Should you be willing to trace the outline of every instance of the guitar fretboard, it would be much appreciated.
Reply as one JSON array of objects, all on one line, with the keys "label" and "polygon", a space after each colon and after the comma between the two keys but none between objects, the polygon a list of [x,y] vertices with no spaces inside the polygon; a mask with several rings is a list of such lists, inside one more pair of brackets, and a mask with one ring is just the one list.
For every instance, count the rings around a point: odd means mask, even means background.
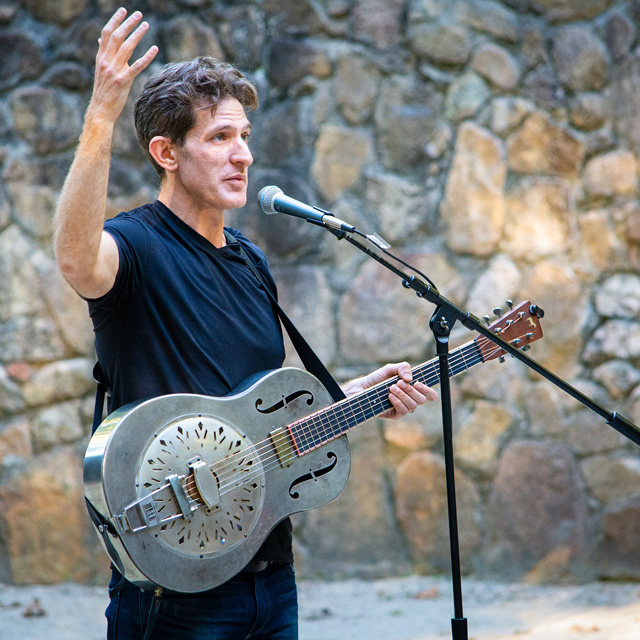
[{"label": "guitar fretboard", "polygon": [[[297,454],[301,456],[343,435],[353,428],[389,410],[393,406],[389,400],[389,390],[400,378],[395,377],[377,385],[360,394],[345,399],[287,426]],[[483,358],[476,342],[472,341],[450,352],[449,357],[449,378],[459,374],[482,362]],[[429,386],[434,386],[440,382],[439,359],[435,358],[412,369],[413,381],[419,381]]]}]

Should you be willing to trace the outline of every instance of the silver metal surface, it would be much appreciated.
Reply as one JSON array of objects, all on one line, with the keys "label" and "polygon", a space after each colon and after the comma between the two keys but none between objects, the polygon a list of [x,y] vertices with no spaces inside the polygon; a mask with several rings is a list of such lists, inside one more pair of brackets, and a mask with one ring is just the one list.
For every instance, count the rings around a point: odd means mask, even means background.
[{"label": "silver metal surface", "polygon": [[[85,495],[103,516],[112,518],[156,490],[153,501],[162,524],[134,532],[129,530],[111,537],[113,546],[124,566],[126,578],[147,589],[157,585],[174,591],[197,592],[218,586],[240,571],[253,557],[271,530],[289,514],[322,506],[339,495],[347,482],[350,466],[348,443],[344,436],[293,460],[290,466],[282,467],[268,433],[276,427],[285,426],[330,404],[332,399],[320,382],[305,370],[286,368],[269,373],[252,386],[235,395],[222,398],[185,394],[164,396],[123,408],[107,418],[92,437],[85,459]],[[211,468],[219,490],[220,509],[210,508],[198,496],[189,463],[197,455]],[[194,510],[189,518],[184,518],[164,486],[172,472],[178,475]],[[164,522],[168,510],[170,521]]]}]

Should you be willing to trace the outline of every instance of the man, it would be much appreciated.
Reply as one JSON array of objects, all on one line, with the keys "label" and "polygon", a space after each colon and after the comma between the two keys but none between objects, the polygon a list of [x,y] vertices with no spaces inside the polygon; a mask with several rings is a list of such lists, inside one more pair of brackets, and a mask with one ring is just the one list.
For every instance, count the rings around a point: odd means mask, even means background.
[{"label": "man", "polygon": [[[248,144],[251,126],[244,111],[258,107],[257,91],[235,68],[207,57],[168,66],[148,81],[136,102],[135,119],[139,140],[162,181],[157,201],[104,223],[113,127],[124,105],[134,78],[149,65],[159,50],[154,46],[130,66],[129,59],[148,28],[138,11],[127,18],[125,9],[119,9],[104,27],[99,43],[93,91],[77,152],[61,194],[56,219],[55,250],[59,266],[66,279],[88,303],[95,330],[97,355],[112,388],[110,411],[132,401],[178,392],[223,396],[253,373],[281,367],[284,355],[281,331],[270,300],[240,253],[240,244],[274,288],[263,253],[239,232],[223,228],[225,211],[245,205],[248,170],[253,160]],[[196,594],[163,593],[158,607],[152,607],[153,594],[138,589],[114,571],[107,614],[109,639],[141,639],[151,625],[154,638],[212,640],[250,638],[297,639],[297,600],[292,566],[291,527],[288,519],[277,525],[248,567],[226,583],[210,591]],[[401,417],[437,394],[421,383],[412,384],[408,363],[391,364],[345,385],[345,394],[355,394],[395,375],[402,379],[391,388],[389,417]],[[155,626],[149,624],[149,613],[157,611]]]}]

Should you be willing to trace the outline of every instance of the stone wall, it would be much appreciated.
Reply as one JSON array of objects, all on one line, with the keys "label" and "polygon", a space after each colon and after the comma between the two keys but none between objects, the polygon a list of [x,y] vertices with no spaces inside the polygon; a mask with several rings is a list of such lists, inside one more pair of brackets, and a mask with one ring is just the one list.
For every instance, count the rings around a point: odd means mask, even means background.
[{"label": "stone wall", "polygon": [[[206,52],[240,65],[259,86],[263,106],[254,119],[252,187],[248,206],[228,219],[265,247],[280,285],[282,302],[338,377],[343,380],[387,361],[424,361],[435,353],[426,322],[433,310],[400,285],[398,280],[351,246],[302,221],[259,213],[254,196],[264,184],[277,184],[289,195],[328,208],[366,232],[380,232],[398,254],[427,273],[446,296],[480,316],[509,299],[530,299],[545,309],[544,337],[529,353],[608,408],[640,423],[640,208],[637,203],[640,148],[640,51],[638,45],[639,3],[612,0],[148,0],[137,4],[152,24],[146,42],[160,44],[160,63]],[[92,406],[92,335],[84,304],[64,284],[55,268],[50,241],[53,212],[88,102],[98,31],[120,0],[5,0],[0,7],[0,579],[16,583],[103,579],[107,565],[83,509],[81,476]],[[489,363],[453,382],[460,529],[463,569],[477,574],[538,580],[640,577],[640,459],[637,449],[595,415],[509,357],[505,364]],[[374,421],[352,433],[353,473],[345,493],[329,506],[295,518],[298,566],[303,575],[365,575],[448,570],[445,491],[439,406],[435,403],[401,422]],[[136,145],[129,102],[116,130],[109,202],[110,215],[153,198],[158,184]],[[455,343],[473,338],[460,326],[454,332]]]}]

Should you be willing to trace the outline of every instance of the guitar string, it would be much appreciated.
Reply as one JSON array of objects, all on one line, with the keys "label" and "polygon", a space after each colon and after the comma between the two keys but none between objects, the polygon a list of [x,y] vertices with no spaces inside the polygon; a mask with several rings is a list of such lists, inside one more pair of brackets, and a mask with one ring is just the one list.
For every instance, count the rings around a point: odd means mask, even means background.
[{"label": "guitar string", "polygon": [[[464,368],[454,371],[452,366],[449,367],[450,377],[454,376],[470,368],[467,364],[464,351],[475,351],[475,358],[478,358],[471,366],[483,361],[486,358],[494,355],[502,349],[496,348],[491,352],[482,354],[482,349],[489,343],[493,344],[491,340],[481,337],[458,348],[456,356],[458,366],[461,359],[465,364]],[[263,460],[262,470],[258,469],[256,475],[252,478],[241,478],[244,484],[260,478],[260,476],[275,468],[311,451],[313,449],[309,449],[299,454],[295,454],[286,460],[280,461],[277,454]],[[413,371],[414,375],[424,376],[427,372],[432,374],[435,369],[435,364],[433,360],[417,367]],[[368,393],[373,390],[382,391],[387,395],[387,399],[386,406],[390,407],[392,406],[388,399],[388,386],[390,386],[390,381],[387,380],[367,390]],[[220,495],[226,493],[235,487],[242,486],[242,482],[239,486],[236,480],[228,484],[220,486]],[[188,492],[188,501],[190,505],[195,505],[196,510],[202,504],[201,500],[192,498]],[[170,516],[160,522],[167,523],[183,516],[179,513],[178,515]],[[320,443],[325,444],[343,434],[338,432],[332,439],[321,441]],[[279,435],[278,437],[284,440],[289,437],[286,431]],[[264,443],[268,443],[271,447],[270,439],[265,439],[260,443],[256,443],[256,447]],[[240,478],[246,471],[235,475]],[[304,422],[306,417],[293,423],[300,422]],[[187,480],[196,481],[190,476]],[[387,409],[383,407],[380,412],[384,412]],[[439,382],[439,376],[437,376],[435,382]],[[325,409],[315,413],[323,413]],[[393,380],[399,379],[395,377],[391,382],[393,385]],[[376,399],[380,402],[380,396]],[[216,465],[209,466],[210,469]],[[239,452],[233,455],[237,455],[241,452]],[[365,418],[365,421],[370,418]],[[451,365],[451,358],[449,364]],[[374,413],[373,415],[379,415]]]},{"label": "guitar string", "polygon": [[[356,402],[360,403],[360,409],[363,401],[371,405],[371,397],[375,402],[381,399],[381,391],[387,398],[389,387],[397,381],[397,377],[390,381],[386,380],[366,390],[363,400],[360,396],[348,398],[328,408],[324,408],[287,425],[286,429],[298,427],[294,437],[299,440],[299,450],[306,452],[310,451],[309,444],[309,437],[313,437],[312,442],[315,448],[319,442],[327,442],[331,440],[317,440],[316,438],[320,435],[317,429],[321,426],[326,436],[326,430],[323,426],[323,422],[330,426],[335,425],[335,416],[328,415],[333,411],[341,410],[343,418],[347,417],[346,408],[350,414],[348,418],[353,419],[355,415],[354,406]],[[228,458],[212,465],[211,470],[218,476],[221,486],[226,479],[224,475],[226,470],[224,467],[236,467],[237,463],[233,458],[240,456],[252,449],[248,448],[233,454]],[[286,441],[291,437],[287,429],[280,434],[256,443],[254,450],[258,454],[271,447],[274,439],[279,443]],[[422,380],[439,367],[430,362],[418,366],[412,372],[416,380]],[[460,372],[454,370],[461,361],[465,362],[464,353],[456,353],[454,360],[450,361],[450,374],[455,375]],[[458,349],[462,352],[465,348],[470,348],[476,351],[475,344],[472,340]],[[267,458],[262,461],[268,463],[271,459]],[[316,432],[311,431],[315,426]],[[388,409],[384,407],[382,412]],[[338,437],[341,433],[333,436]]]},{"label": "guitar string", "polygon": [[[368,410],[372,410],[372,405],[386,400],[380,412],[384,412],[393,406],[388,400],[388,388],[398,379],[394,377],[392,381],[384,381],[367,390],[365,394],[344,400],[329,408],[325,408],[290,424],[287,428],[304,427],[295,432],[294,439],[305,437],[311,433],[308,423],[318,427],[318,420],[326,422],[330,426],[334,426],[340,422],[339,418],[348,423],[355,418],[353,401],[361,402],[362,397],[368,402]],[[237,464],[235,460],[229,460],[233,457],[245,455],[250,452],[252,448],[247,448],[209,467],[218,478],[221,493],[230,486],[235,484],[234,475]],[[476,342],[472,341],[460,347],[454,361],[450,361],[449,371],[451,377],[469,368],[466,363],[464,350],[476,352],[476,364],[483,360],[477,352]],[[312,440],[313,447],[309,448],[309,442],[297,446],[300,452],[283,461],[284,463],[301,456],[317,447],[343,435],[343,431],[337,432],[333,429],[331,433],[332,437],[326,439],[326,429],[324,439]],[[254,445],[255,454],[259,455],[262,451],[273,447],[273,440],[285,443],[291,436],[287,429],[273,438],[268,438]],[[413,372],[417,379],[424,379],[439,369],[439,364],[431,361],[418,366]],[[280,461],[277,452],[262,460],[264,471],[269,470],[271,461]],[[225,476],[225,467],[233,467],[230,478]],[[194,488],[191,483],[195,484],[195,479],[190,476],[187,483],[189,488]],[[454,368],[459,367],[461,362],[465,362],[465,367],[454,372]],[[245,480],[249,482],[261,475],[259,471],[257,476]],[[247,471],[241,471],[236,477],[241,477]],[[494,344],[490,340],[484,339],[485,345],[489,343]],[[378,414],[374,414],[363,419],[366,420]],[[494,352],[501,351],[497,347]],[[435,382],[440,382],[438,377]],[[340,411],[342,416],[337,415]],[[199,502],[196,498],[194,502]],[[232,482],[228,483],[231,478]]]},{"label": "guitar string", "polygon": [[[242,477],[247,471],[236,472],[234,468],[238,465],[233,461],[233,468],[229,477],[224,477],[224,472],[219,469],[217,475],[213,468],[217,465],[221,467],[228,462],[228,458],[210,466],[212,473],[216,474],[220,485],[218,494],[222,495],[239,486],[237,478],[241,479],[240,486],[248,484],[258,479],[269,471],[281,465],[277,454],[262,459],[262,469],[257,468],[253,477]],[[476,341],[472,341],[460,347],[453,353],[449,363],[450,378],[468,369],[464,351],[474,352],[475,365],[482,361],[481,351]],[[386,380],[368,389],[364,395],[368,397],[375,396],[375,402],[383,401],[384,405],[381,409],[380,414],[392,406],[388,398],[388,389],[398,378]],[[418,366],[412,371],[415,380],[426,380],[437,371],[436,379],[431,384],[439,382],[439,362],[430,361]],[[274,447],[273,440],[269,438],[255,444],[256,453],[251,452],[251,447],[236,453],[229,457],[250,453],[257,458],[263,450]],[[197,491],[194,477],[188,476],[185,486],[190,506],[201,506],[203,501],[191,497],[190,489]],[[329,413],[326,407],[293,423],[289,427],[306,422],[310,419],[317,419],[317,414]],[[281,462],[285,464],[306,453],[310,452],[313,448],[308,448],[301,453],[292,455]],[[319,440],[317,444],[324,444],[341,436],[343,432],[337,433],[333,431],[332,438]],[[287,430],[275,437],[279,441],[286,441],[290,437]],[[167,523],[182,517],[180,513],[163,519],[161,523]],[[351,415],[347,420],[352,420],[357,415],[351,407],[347,407]],[[353,398],[347,398],[337,404],[353,404]],[[337,414],[328,420],[329,424],[337,424]],[[346,415],[342,406],[343,421]],[[460,368],[461,361],[466,365]],[[485,344],[492,341],[484,339]],[[374,404],[369,400],[368,405]]]},{"label": "guitar string", "polygon": [[[389,387],[399,378],[395,377],[392,381],[385,381],[368,389],[366,393],[350,398],[328,408],[323,409],[291,423],[288,428],[295,429],[293,436],[298,442],[301,455],[343,434],[337,433],[334,428],[340,411],[342,419],[351,422],[356,415],[358,409],[361,413],[365,402],[367,411],[372,411],[375,403],[385,400],[385,406],[380,408],[380,414],[393,406],[388,401]],[[475,358],[479,358],[476,343],[472,341],[459,348],[459,352],[450,362],[449,370],[451,375],[455,375],[469,368],[465,358],[470,356],[472,351]],[[426,382],[430,375],[439,370],[439,363],[429,362],[418,366],[413,371],[414,379]],[[291,437],[286,431],[279,435],[279,442]],[[259,452],[264,441],[270,446],[271,439],[256,443]],[[325,426],[331,427],[332,438],[326,439],[327,432]],[[224,469],[220,466],[217,470],[222,476]],[[465,363],[465,367],[459,368],[461,362]],[[440,382],[438,377],[435,382]],[[322,429],[322,435],[318,429]],[[268,458],[264,461],[269,462]]]},{"label": "guitar string", "polygon": [[[397,381],[397,377],[390,381],[386,380],[369,389],[363,394],[344,400],[329,408],[325,408],[288,425],[287,429],[273,438],[268,438],[247,449],[235,453],[231,456],[208,467],[218,478],[220,495],[237,485],[236,479],[246,475],[247,471],[236,472],[237,462],[229,459],[243,455],[245,459],[248,453],[253,459],[270,447],[274,448],[274,441],[285,442],[291,438],[288,428],[303,426],[295,432],[294,439],[299,438],[298,451],[288,458],[282,460],[282,465],[342,435],[342,431],[337,432],[332,427],[331,436],[328,440],[324,422],[333,427],[340,422],[340,417],[350,425],[356,417],[355,403],[360,404],[359,411],[363,414],[362,403],[366,402],[368,411],[372,411],[374,404],[383,402],[380,414],[393,406],[388,400],[388,388]],[[479,354],[487,344],[495,344],[490,340],[481,336],[477,341],[472,341],[458,348],[449,362],[449,376],[454,376],[468,369],[467,357],[473,355],[476,360],[471,366],[479,363],[484,358]],[[255,476],[251,478],[243,478],[243,482],[250,482],[260,477],[260,475],[281,464],[277,452],[262,460],[262,470],[258,469]],[[425,379],[439,369],[439,363],[429,362],[418,366],[412,372],[416,380]],[[195,479],[189,475],[186,484],[187,490],[195,488]],[[188,492],[190,504],[201,504],[200,500],[192,498]],[[501,350],[497,345],[493,352],[485,354],[485,358]],[[365,417],[364,421],[378,414],[374,412],[371,416]],[[322,427],[324,439],[319,432],[318,427]],[[230,476],[225,467],[232,467]],[[348,426],[347,431],[361,422]],[[461,363],[465,363],[461,369],[455,370]],[[306,442],[299,442],[304,438]]]},{"label": "guitar string", "polygon": [[[345,406],[335,408],[334,416],[327,415],[320,419],[326,419],[332,427],[343,422],[349,425],[345,431],[331,431],[331,437],[327,438],[325,429],[325,437],[305,443],[300,454],[295,453],[282,460],[283,465],[339,437],[355,426],[379,414],[375,410],[368,416],[361,409],[360,414],[365,414],[364,420],[352,424],[353,420],[356,415],[351,407]],[[221,479],[220,494],[225,493],[227,489],[237,484],[237,479],[242,476],[242,472]],[[280,466],[280,461],[277,453],[263,460],[263,468],[265,473],[271,469]],[[381,405],[380,414],[393,406],[389,400],[386,388],[384,393],[376,397],[374,402]],[[452,371],[451,375],[456,375],[467,369],[463,368],[458,371]],[[259,470],[256,476],[247,481],[253,480],[260,476]],[[368,405],[367,410],[371,412],[373,407]],[[285,432],[283,440],[289,436]],[[344,412],[345,407],[350,411]],[[342,415],[337,415],[339,410]],[[374,404],[369,401],[369,405]]]}]

